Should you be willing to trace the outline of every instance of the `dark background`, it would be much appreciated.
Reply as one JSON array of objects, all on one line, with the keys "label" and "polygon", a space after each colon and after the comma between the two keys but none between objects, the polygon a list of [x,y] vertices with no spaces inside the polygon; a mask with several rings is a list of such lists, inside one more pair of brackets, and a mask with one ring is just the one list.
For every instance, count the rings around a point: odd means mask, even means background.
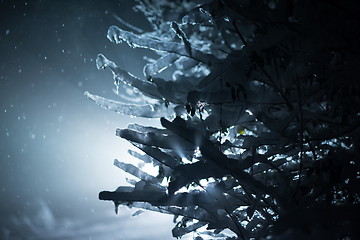
[{"label": "dark background", "polygon": [[130,217],[135,210],[129,210],[123,207],[119,209],[119,215],[115,215],[112,203],[98,200],[98,192],[105,190],[115,190],[117,186],[125,183],[126,174],[112,165],[114,158],[121,160],[128,158],[127,150],[131,145],[115,136],[116,127],[124,128],[128,124],[135,121],[147,125],[158,122],[144,119],[135,119],[102,109],[82,95],[86,91],[116,100],[113,90],[112,74],[108,71],[97,70],[95,62],[97,54],[102,53],[123,68],[139,76],[142,72],[144,50],[131,49],[125,44],[115,45],[106,38],[106,33],[109,26],[114,24],[124,28],[115,18],[114,14],[138,27],[148,28],[144,17],[132,10],[133,2],[128,0],[101,0],[65,1],[45,0],[19,1],[1,0],[0,5],[0,239],[171,239],[172,217],[148,213],[135,217]]}]

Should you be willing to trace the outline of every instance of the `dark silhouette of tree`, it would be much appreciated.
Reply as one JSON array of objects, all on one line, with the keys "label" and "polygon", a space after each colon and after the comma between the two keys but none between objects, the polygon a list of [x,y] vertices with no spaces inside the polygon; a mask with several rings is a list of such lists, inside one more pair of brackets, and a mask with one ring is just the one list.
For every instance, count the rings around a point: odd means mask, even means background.
[{"label": "dark silhouette of tree", "polygon": [[356,1],[268,0],[212,0],[200,5],[187,1],[172,1],[138,0],[135,9],[144,13],[153,28],[151,32],[143,32],[122,21],[124,29],[112,25],[108,31],[108,39],[115,43],[126,42],[130,47],[150,49],[159,55],[158,59],[149,59],[143,70],[145,78],[141,79],[122,69],[101,54],[97,57],[97,68],[109,68],[113,73],[116,87],[122,90],[116,93],[128,103],[123,103],[103,98],[86,92],[87,96],[103,107],[120,113],[147,118],[161,118],[161,128],[130,124],[127,129],[117,129],[116,134],[132,143],[144,153],[128,152],[134,156],[157,167],[159,173],[154,176],[133,165],[115,160],[115,165],[139,179],[128,181],[133,186],[121,186],[114,192],[100,192],[99,199],[114,201],[116,210],[119,204],[176,215],[173,237],[179,237],[191,232],[199,232],[197,239],[341,239],[356,239],[360,234],[359,192],[360,188],[359,138],[360,134],[360,75],[358,69],[360,65],[360,24]]}]

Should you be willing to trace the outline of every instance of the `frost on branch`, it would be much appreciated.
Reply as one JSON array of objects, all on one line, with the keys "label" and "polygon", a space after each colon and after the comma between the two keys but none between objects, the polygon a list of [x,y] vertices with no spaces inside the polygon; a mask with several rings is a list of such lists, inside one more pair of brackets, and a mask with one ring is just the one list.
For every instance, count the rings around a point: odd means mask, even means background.
[{"label": "frost on branch", "polygon": [[145,76],[149,78],[150,77],[155,75],[163,71],[177,60],[178,60],[180,56],[177,54],[172,53],[168,53],[160,58],[156,61],[155,62],[146,64],[143,70]]},{"label": "frost on branch", "polygon": [[[84,92],[85,96],[92,100],[97,104],[106,109],[114,111],[122,114],[139,117],[152,118],[158,118],[164,116],[171,116],[173,113],[167,108],[163,105],[158,104],[136,105],[130,104],[126,104],[119,102],[111,100],[95,95],[88,93],[90,92]],[[165,113],[168,112],[168,114]]]},{"label": "frost on branch", "polygon": [[174,42],[166,42],[144,36],[140,36],[130,32],[121,29],[116,26],[111,26],[108,31],[108,35],[107,36],[109,40],[116,43],[120,43],[124,40],[130,47],[137,48],[145,48],[153,50],[165,52],[179,54],[177,55],[185,56],[210,65],[212,61],[216,61],[216,58],[208,54],[202,52],[198,50],[189,51],[186,45]]},{"label": "frost on branch", "polygon": [[[209,1],[205,4],[196,5],[186,1],[141,1],[135,8],[144,13],[154,31],[133,33],[115,26],[109,27],[108,38],[118,44],[125,42],[131,47],[144,48],[157,54],[159,58],[151,60],[143,68],[145,79],[132,75],[99,53],[96,67],[111,69],[116,89],[124,86],[136,94],[117,93],[133,99],[132,104],[107,99],[85,92],[86,96],[105,108],[127,115],[150,118],[159,118],[162,128],[131,124],[125,129],[117,129],[115,134],[134,145],[140,152],[130,150],[129,154],[144,164],[137,165],[114,160],[115,165],[135,178],[127,180],[131,186],[121,186],[114,191],[104,191],[99,194],[100,199],[113,201],[116,209],[120,205],[175,215],[174,238],[195,233],[199,239],[356,239],[360,234],[356,227],[359,223],[360,166],[359,161],[360,137],[360,98],[358,45],[359,33],[350,26],[360,25],[350,3],[317,3],[301,4],[297,2],[256,0],[252,1]],[[146,172],[145,164],[153,166],[156,174]]]}]

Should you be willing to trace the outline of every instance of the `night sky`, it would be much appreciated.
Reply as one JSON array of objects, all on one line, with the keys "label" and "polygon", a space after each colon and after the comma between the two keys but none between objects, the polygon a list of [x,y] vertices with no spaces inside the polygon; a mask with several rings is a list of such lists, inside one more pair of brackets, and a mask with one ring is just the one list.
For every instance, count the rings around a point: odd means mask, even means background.
[{"label": "night sky", "polygon": [[135,119],[100,108],[84,96],[85,91],[116,100],[111,72],[98,70],[95,63],[97,54],[102,53],[123,68],[141,77],[144,63],[142,56],[147,54],[145,50],[131,49],[125,44],[115,45],[106,38],[107,28],[113,24],[127,29],[113,16],[116,15],[138,27],[149,28],[143,16],[131,10],[132,0],[99,0],[67,1],[43,0],[21,1],[1,0],[0,5],[0,239],[159,239],[164,240],[171,239],[172,217],[147,212],[137,217],[130,217],[136,209],[119,208],[119,214],[115,215],[113,203],[98,200],[98,193],[103,190],[113,191],[120,185],[124,184],[127,175],[113,165],[113,159],[123,160],[129,157],[126,150],[131,146],[126,141],[115,136],[116,127],[125,128],[127,124],[134,122],[146,125],[157,124],[158,120]]}]

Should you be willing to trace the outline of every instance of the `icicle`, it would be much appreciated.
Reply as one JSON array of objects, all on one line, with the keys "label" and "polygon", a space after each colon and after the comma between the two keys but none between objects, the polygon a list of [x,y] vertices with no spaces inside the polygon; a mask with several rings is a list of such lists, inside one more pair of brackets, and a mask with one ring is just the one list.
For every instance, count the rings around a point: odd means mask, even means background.
[{"label": "icicle", "polygon": [[119,93],[119,81],[116,79],[114,82],[115,88],[115,92],[117,96]]},{"label": "icicle", "polygon": [[114,203],[115,209],[115,213],[118,214],[118,208],[120,204],[120,202],[118,201],[113,201]]}]

